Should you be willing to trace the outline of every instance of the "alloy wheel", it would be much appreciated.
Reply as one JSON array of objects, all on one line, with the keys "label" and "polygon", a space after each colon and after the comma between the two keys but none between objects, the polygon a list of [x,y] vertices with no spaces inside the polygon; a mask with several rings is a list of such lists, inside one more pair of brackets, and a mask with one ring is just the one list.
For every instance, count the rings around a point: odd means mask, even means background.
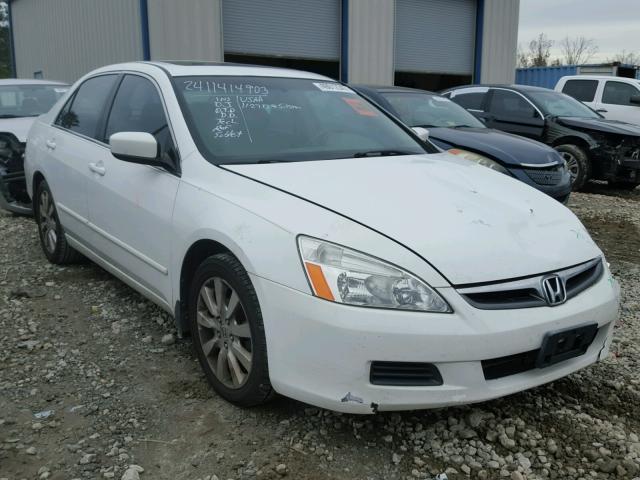
[{"label": "alloy wheel", "polygon": [[39,225],[43,242],[48,252],[52,255],[55,251],[57,246],[58,240],[57,236],[58,228],[53,201],[49,193],[46,189],[43,189],[40,194],[38,211],[39,217]]},{"label": "alloy wheel", "polygon": [[205,282],[201,288],[198,296],[197,309],[198,340],[209,365],[216,378],[228,388],[237,389],[245,384],[251,371],[253,356],[253,348],[251,330],[244,308],[236,291],[224,280],[218,277],[213,277]]},{"label": "alloy wheel", "polygon": [[571,178],[571,182],[574,183],[579,174],[580,167],[577,158],[569,152],[560,152],[562,156],[565,161]]}]

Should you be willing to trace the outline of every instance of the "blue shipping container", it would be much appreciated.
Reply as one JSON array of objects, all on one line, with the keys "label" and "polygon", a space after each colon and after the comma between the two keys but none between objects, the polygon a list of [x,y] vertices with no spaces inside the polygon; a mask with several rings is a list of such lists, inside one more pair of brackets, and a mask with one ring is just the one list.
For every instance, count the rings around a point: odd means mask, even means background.
[{"label": "blue shipping container", "polygon": [[534,67],[526,68],[518,68],[516,71],[516,77],[515,84],[528,85],[543,87],[553,89],[560,78],[569,75],[577,75],[578,67],[574,65],[570,65],[568,66]]}]

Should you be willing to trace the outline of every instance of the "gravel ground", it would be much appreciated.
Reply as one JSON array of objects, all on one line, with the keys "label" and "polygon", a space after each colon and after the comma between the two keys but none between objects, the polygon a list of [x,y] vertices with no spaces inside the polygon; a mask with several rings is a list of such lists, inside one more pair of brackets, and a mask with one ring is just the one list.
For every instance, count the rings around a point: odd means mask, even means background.
[{"label": "gravel ground", "polygon": [[41,252],[32,220],[0,213],[0,479],[191,479],[195,480],[260,479],[413,479],[418,478],[481,479],[633,479],[640,476],[640,189],[633,193],[614,192],[601,185],[592,185],[588,193],[573,195],[570,205],[604,250],[623,289],[623,308],[609,359],[552,384],[494,401],[467,407],[367,416],[340,415],[281,398],[266,406],[246,411],[232,406],[213,394],[201,373],[187,340],[176,339],[172,323],[159,309],[92,263],[64,268],[49,266]]}]

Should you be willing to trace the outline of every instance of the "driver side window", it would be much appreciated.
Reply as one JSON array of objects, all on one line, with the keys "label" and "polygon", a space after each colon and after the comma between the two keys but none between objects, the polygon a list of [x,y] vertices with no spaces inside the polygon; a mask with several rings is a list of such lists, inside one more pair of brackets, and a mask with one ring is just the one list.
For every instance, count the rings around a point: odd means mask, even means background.
[{"label": "driver side window", "polygon": [[177,164],[177,152],[170,131],[160,95],[152,82],[145,78],[134,75],[126,75],[122,81],[115,97],[105,130],[104,140],[107,144],[111,135],[120,132],[143,132],[152,134],[156,139],[160,147],[160,155],[173,164]]}]

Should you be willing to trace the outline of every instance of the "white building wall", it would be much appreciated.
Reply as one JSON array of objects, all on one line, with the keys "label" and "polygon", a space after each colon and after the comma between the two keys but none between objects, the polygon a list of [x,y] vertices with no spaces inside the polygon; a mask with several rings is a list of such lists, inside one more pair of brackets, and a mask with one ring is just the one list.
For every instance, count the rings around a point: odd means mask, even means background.
[{"label": "white building wall", "polygon": [[378,85],[392,85],[394,81],[394,42],[395,0],[349,0],[349,32],[348,45],[349,65],[348,74],[350,83],[362,83]]},{"label": "white building wall", "polygon": [[151,60],[184,60],[223,61],[222,11],[221,0],[148,0],[148,11],[150,46]]},{"label": "white building wall", "polygon": [[13,0],[11,5],[16,58],[17,77],[33,78],[35,72],[41,71],[44,78],[72,82],[92,69],[108,64],[126,61],[142,59],[142,45],[139,1],[123,0]]},{"label": "white building wall", "polygon": [[502,83],[509,84],[515,81],[516,58],[520,0],[485,0],[482,48],[481,83]]}]

